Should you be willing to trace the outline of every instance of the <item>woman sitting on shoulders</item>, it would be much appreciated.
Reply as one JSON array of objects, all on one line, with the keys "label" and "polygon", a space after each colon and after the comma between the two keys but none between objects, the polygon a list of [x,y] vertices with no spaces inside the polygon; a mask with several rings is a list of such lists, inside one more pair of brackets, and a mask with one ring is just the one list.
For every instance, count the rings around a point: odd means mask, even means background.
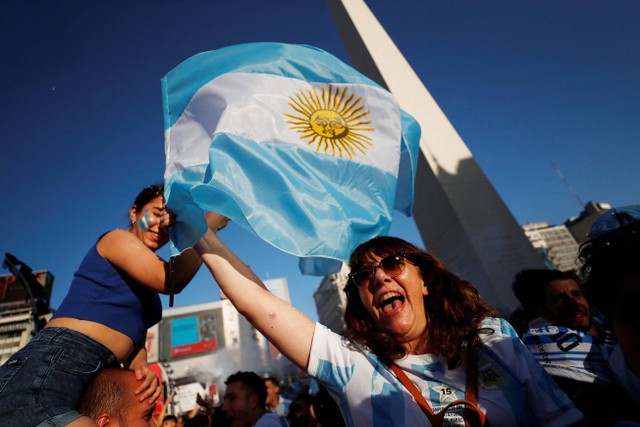
[{"label": "woman sitting on shoulders", "polygon": [[[96,426],[95,422],[76,411],[82,391],[101,369],[121,364],[134,371],[141,384],[135,392],[140,402],[147,398],[151,403],[157,399],[161,391],[155,374],[148,368],[145,341],[147,329],[161,320],[162,308],[158,293],[170,293],[170,265],[154,253],[169,241],[168,228],[172,219],[165,208],[162,184],[145,188],[137,197],[129,212],[130,224],[128,230],[113,230],[102,235],[88,252],[75,274],[68,293],[53,317],[31,341],[8,360],[0,369],[0,425],[13,427],[54,426]],[[174,280],[177,293],[183,289],[194,276],[202,263],[200,258],[192,249],[176,257]]]}]

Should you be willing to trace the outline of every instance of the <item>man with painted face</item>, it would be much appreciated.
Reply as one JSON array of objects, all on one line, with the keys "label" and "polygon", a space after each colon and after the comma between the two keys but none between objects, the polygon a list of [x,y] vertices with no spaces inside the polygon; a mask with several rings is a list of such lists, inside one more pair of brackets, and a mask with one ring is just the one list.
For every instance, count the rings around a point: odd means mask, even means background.
[{"label": "man with painted face", "polygon": [[612,350],[614,341],[611,332],[604,329],[600,323],[593,319],[590,305],[577,278],[573,273],[554,270],[524,270],[517,274],[513,286],[514,293],[521,303],[526,314],[534,319],[529,322],[529,327],[524,333],[522,340],[538,361],[582,411],[589,422],[595,425],[609,425],[613,420],[620,421],[630,419],[629,400],[626,392],[617,384],[607,361],[608,356]]}]

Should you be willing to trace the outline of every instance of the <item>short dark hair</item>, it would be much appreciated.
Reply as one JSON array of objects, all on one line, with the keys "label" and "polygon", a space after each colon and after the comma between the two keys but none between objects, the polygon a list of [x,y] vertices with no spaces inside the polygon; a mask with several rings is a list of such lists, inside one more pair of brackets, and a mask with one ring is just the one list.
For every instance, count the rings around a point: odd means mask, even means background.
[{"label": "short dark hair", "polygon": [[123,420],[126,418],[130,402],[129,396],[130,392],[126,388],[125,375],[134,373],[130,370],[122,368],[108,368],[101,371],[84,390],[77,409],[80,413],[89,417],[94,420],[102,413],[106,412],[118,419]]},{"label": "short dark hair", "polygon": [[526,269],[519,272],[515,277],[512,288],[516,297],[520,302],[527,315],[532,315],[536,310],[546,308],[545,297],[545,288],[551,282],[557,280],[573,280],[580,285],[580,283],[576,275],[571,272],[565,272],[557,270],[541,269]]},{"label": "short dark hair", "polygon": [[255,373],[250,371],[238,371],[227,378],[225,385],[237,382],[241,382],[245,388],[249,391],[250,394],[256,394],[258,397],[260,406],[265,407],[266,403],[267,391],[264,379]]},{"label": "short dark hair", "polygon": [[267,377],[265,377],[264,380],[266,383],[267,381],[269,382],[275,386],[279,387],[280,385],[279,381],[275,377],[269,376]]}]

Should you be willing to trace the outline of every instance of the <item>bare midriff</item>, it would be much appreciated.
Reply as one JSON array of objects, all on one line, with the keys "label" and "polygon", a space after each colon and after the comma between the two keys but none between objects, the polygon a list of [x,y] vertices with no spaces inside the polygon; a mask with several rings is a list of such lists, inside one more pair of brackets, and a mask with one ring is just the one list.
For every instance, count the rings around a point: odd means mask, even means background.
[{"label": "bare midriff", "polygon": [[49,321],[45,327],[64,327],[81,333],[95,340],[111,350],[121,363],[125,362],[131,355],[135,348],[133,341],[126,335],[108,327],[100,323],[72,318],[56,318]]}]

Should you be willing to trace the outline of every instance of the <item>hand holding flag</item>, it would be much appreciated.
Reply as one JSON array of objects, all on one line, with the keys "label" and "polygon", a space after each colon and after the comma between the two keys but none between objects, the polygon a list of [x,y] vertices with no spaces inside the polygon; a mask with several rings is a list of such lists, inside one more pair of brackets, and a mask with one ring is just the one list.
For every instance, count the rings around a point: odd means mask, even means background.
[{"label": "hand holding flag", "polygon": [[203,212],[215,210],[281,250],[304,258],[302,271],[309,274],[328,274],[339,270],[341,261],[346,261],[353,248],[372,237],[387,233],[391,223],[393,206],[410,216],[420,131],[416,121],[400,110],[393,96],[383,88],[326,52],[313,47],[272,43],[251,43],[199,54],[180,64],[163,79],[166,160],[165,191],[167,206],[177,213],[178,223],[172,234],[172,252],[192,247],[206,229]]}]

